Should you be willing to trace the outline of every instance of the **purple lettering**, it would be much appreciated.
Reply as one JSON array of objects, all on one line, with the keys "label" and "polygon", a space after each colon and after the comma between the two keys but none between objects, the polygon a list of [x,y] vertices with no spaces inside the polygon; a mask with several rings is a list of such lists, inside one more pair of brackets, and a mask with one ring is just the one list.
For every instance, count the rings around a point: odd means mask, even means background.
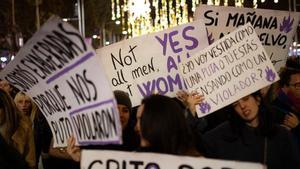
[{"label": "purple lettering", "polygon": [[169,75],[166,77],[160,77],[151,81],[145,82],[147,83],[142,83],[142,85],[140,85],[138,84],[137,86],[140,92],[143,97],[147,96],[151,94],[155,91],[156,91],[160,94],[165,94],[169,92],[173,92],[175,87],[176,87],[181,90],[186,88],[185,84],[184,84],[179,75],[180,74],[176,74],[174,78],[170,75]]},{"label": "purple lettering", "polygon": [[[155,85],[152,85],[155,83],[155,79],[153,79],[151,84],[151,81],[146,82],[146,84],[144,83],[142,84],[143,86],[143,89],[141,86],[139,85],[137,85],[138,88],[143,97],[147,96],[151,94],[152,94],[155,89]],[[143,90],[144,87],[145,91],[145,93]]]},{"label": "purple lettering", "polygon": [[168,89],[168,84],[165,78],[163,77],[161,77],[157,79],[156,85],[158,93],[163,95],[163,94],[167,93],[169,88]]},{"label": "purple lettering", "polygon": [[166,32],[164,35],[163,41],[162,39],[159,38],[161,37],[155,36],[155,37],[160,43],[163,47],[163,55],[166,55],[167,45],[167,36],[168,36]]},{"label": "purple lettering", "polygon": [[186,49],[191,50],[197,47],[198,47],[198,43],[199,43],[197,39],[191,36],[188,36],[187,33],[189,30],[193,30],[196,29],[192,26],[188,26],[184,28],[183,31],[183,35],[182,33],[183,38],[192,42],[192,45],[188,46],[189,45],[185,45]]},{"label": "purple lettering", "polygon": [[177,35],[178,33],[178,31],[176,30],[169,33],[169,39],[170,45],[174,53],[178,53],[182,51],[184,49],[180,48],[176,49],[174,48],[179,45],[179,41],[173,41],[173,36]]},{"label": "purple lettering", "polygon": [[169,55],[167,62],[167,69],[170,74],[171,69],[174,68],[176,69],[174,70],[178,70],[177,66],[175,62],[174,58],[173,58],[170,56]]}]

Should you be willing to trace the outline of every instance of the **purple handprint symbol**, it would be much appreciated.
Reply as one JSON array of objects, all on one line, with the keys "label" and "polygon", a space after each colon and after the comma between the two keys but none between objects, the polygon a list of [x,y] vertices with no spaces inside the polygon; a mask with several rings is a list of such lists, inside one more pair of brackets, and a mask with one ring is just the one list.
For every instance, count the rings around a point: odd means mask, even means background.
[{"label": "purple handprint symbol", "polygon": [[209,45],[213,43],[214,43],[214,39],[212,33],[209,33],[207,27],[206,30],[208,39]]},{"label": "purple handprint symbol", "polygon": [[279,27],[280,32],[284,32],[287,33],[291,31],[292,29],[292,24],[293,26],[294,19],[291,20],[291,19],[290,15],[286,20],[286,17],[284,17],[282,23],[280,25],[280,29]]},{"label": "purple handprint symbol", "polygon": [[271,69],[267,66],[265,70],[266,76],[267,81],[272,82],[275,80],[276,75],[273,71],[272,69]]},{"label": "purple handprint symbol", "polygon": [[210,112],[211,108],[210,104],[206,102],[203,102],[199,104],[200,108],[200,110],[202,113],[206,113]]}]

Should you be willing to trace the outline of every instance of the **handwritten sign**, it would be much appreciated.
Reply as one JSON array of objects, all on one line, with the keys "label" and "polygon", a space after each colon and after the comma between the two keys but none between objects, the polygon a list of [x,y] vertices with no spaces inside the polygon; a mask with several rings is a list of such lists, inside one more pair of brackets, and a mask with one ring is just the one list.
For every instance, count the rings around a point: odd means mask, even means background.
[{"label": "handwritten sign", "polygon": [[102,151],[92,150],[83,150],[81,160],[81,168],[84,169],[120,168],[125,169],[162,169],[263,169],[263,165],[257,163],[241,162],[225,160],[219,160],[209,159],[201,157],[197,157],[179,156],[162,154],[154,153],[140,153],[130,152],[110,151],[100,150]]},{"label": "handwritten sign", "polygon": [[54,143],[54,147],[61,147],[67,145],[67,140],[71,135],[75,135],[79,144],[100,144],[121,143],[121,131],[120,122],[115,100],[111,89],[102,68],[98,63],[95,52],[92,47],[86,44],[78,31],[68,24],[53,16],[28,42],[19,52],[14,60],[1,71],[0,78],[5,79],[13,85],[30,96],[38,106],[49,123],[53,135]]},{"label": "handwritten sign", "polygon": [[284,11],[273,10],[257,9],[246,8],[226,7],[222,7],[201,5],[196,9],[194,19],[203,19],[208,30],[210,42],[212,42],[222,37],[232,31],[238,27],[250,22],[258,35],[260,40],[267,52],[274,66],[277,71],[282,67],[284,67],[287,59],[289,47],[292,42],[292,39],[296,32],[299,21],[300,13]]},{"label": "handwritten sign", "polygon": [[249,23],[236,30],[220,39],[205,49],[189,58],[184,60],[180,65],[181,72],[182,76],[190,91],[196,91],[204,95],[205,101],[198,105],[196,109],[199,117],[204,116],[232,103],[237,100],[280,79],[279,78],[266,52],[261,44],[253,27]]},{"label": "handwritten sign", "polygon": [[190,57],[190,52],[201,50],[208,45],[207,35],[203,21],[200,20],[195,22],[179,26],[159,32],[146,35],[140,37],[134,38],[117,43],[97,50],[97,53],[101,60],[113,90],[119,90],[128,91],[134,106],[139,105],[142,98],[151,94],[156,93],[164,95],[174,96],[178,90],[187,89],[179,75],[178,65],[182,59]]}]

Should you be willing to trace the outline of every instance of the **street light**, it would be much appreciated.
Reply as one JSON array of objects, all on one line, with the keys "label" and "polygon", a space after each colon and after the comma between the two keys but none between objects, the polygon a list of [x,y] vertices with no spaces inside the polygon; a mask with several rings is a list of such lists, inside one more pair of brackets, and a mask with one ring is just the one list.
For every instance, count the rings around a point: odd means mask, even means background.
[{"label": "street light", "polygon": [[78,18],[62,18],[62,20],[66,22],[71,21],[78,21]]},{"label": "street light", "polygon": [[79,31],[84,38],[85,38],[85,23],[84,8],[84,0],[77,0],[78,10],[78,17]]}]

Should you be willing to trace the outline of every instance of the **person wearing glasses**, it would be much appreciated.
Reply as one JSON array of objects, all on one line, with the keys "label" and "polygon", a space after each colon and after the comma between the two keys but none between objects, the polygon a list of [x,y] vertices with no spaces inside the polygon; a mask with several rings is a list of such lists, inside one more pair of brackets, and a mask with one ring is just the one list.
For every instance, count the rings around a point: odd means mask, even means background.
[{"label": "person wearing glasses", "polygon": [[286,68],[280,73],[281,80],[279,82],[279,89],[277,93],[277,97],[275,99],[272,103],[273,107],[276,112],[274,116],[275,117],[275,121],[290,130],[294,136],[298,144],[299,150],[300,152],[300,127],[299,123],[300,117],[300,69]]}]

